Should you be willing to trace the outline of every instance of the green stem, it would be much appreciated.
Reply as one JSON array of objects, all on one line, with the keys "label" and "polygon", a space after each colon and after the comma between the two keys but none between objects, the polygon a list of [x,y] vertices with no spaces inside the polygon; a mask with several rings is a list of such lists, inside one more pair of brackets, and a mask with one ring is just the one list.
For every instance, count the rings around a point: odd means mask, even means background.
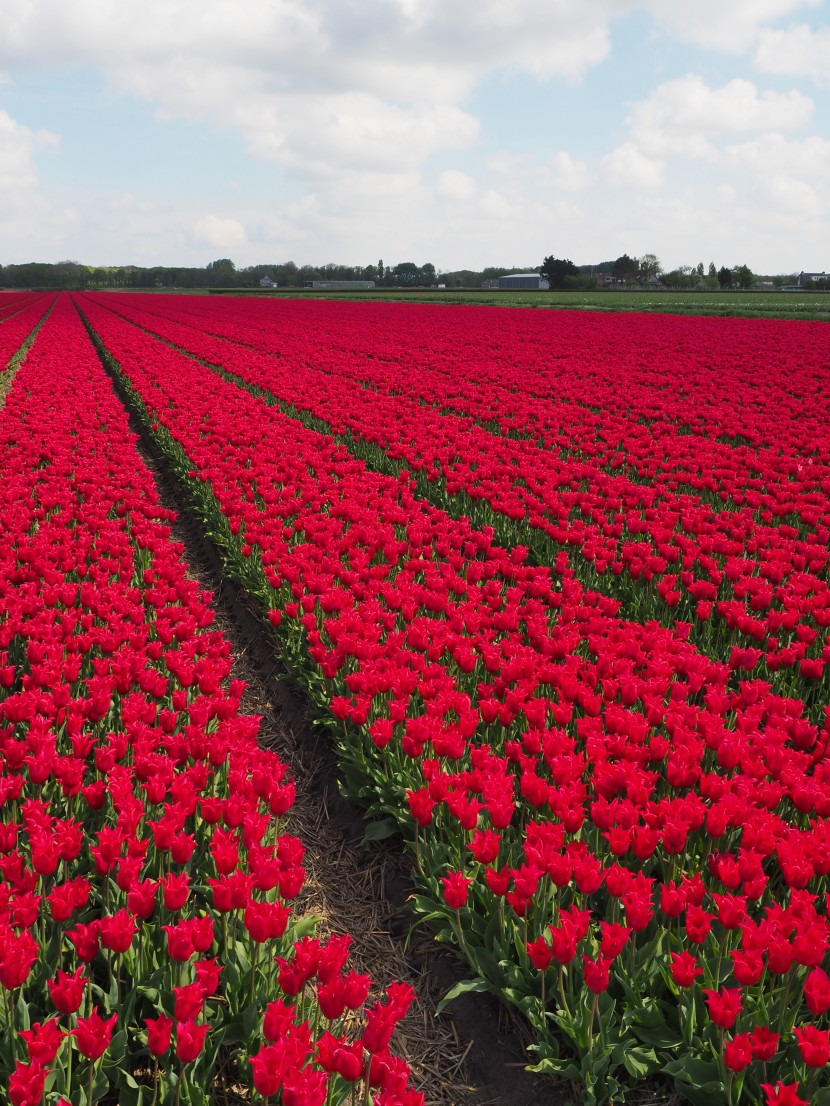
[{"label": "green stem", "polygon": [[567,1001],[564,983],[564,966],[559,963],[559,989],[564,1011],[571,1022],[573,1020],[573,1016]]},{"label": "green stem", "polygon": [[[67,1100],[71,1101],[72,1089],[71,1083],[72,1077],[72,1057],[73,1053],[72,1042],[72,1038],[68,1034],[65,1038],[67,1049],[66,1075],[65,1096]],[[70,1017],[70,1027],[71,1025],[71,1015]]]},{"label": "green stem", "polygon": [[94,1061],[90,1060],[89,1067],[89,1073],[87,1091],[87,1102],[86,1106],[92,1106],[92,1099],[94,1075]]},{"label": "green stem", "polygon": [[594,1023],[598,1006],[598,995],[594,993],[591,1009],[588,1031],[588,1053],[591,1057],[593,1049],[593,1031]]},{"label": "green stem", "polygon": [[249,991],[249,1005],[253,1005],[255,993],[255,984],[256,972],[259,950],[259,944],[253,941],[253,946],[251,958],[250,986]]},{"label": "green stem", "polygon": [[779,1034],[783,1034],[784,1027],[787,1014],[787,1004],[794,971],[793,965],[788,971],[785,987],[784,986],[781,1004],[778,1028]]},{"label": "green stem", "polygon": [[153,1096],[151,1103],[151,1106],[156,1106],[158,1096],[159,1082],[159,1064],[157,1058],[154,1065],[154,1073]]},{"label": "green stem", "polygon": [[459,944],[462,951],[468,962],[472,963],[469,952],[463,934],[463,929],[461,924],[460,909],[456,909],[455,913],[457,934],[459,939]]}]

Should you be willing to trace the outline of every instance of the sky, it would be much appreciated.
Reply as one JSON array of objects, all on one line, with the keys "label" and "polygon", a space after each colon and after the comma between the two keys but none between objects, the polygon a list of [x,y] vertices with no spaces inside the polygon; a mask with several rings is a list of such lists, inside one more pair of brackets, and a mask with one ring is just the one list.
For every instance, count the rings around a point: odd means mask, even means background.
[{"label": "sky", "polygon": [[73,259],[90,265],[200,265],[229,256],[237,266],[293,261],[299,264],[433,263],[439,271],[496,266],[538,267],[548,254],[591,265],[621,255],[656,254],[664,266],[747,264],[756,274],[830,270],[830,0],[384,0],[6,0],[0,32],[0,264]]}]

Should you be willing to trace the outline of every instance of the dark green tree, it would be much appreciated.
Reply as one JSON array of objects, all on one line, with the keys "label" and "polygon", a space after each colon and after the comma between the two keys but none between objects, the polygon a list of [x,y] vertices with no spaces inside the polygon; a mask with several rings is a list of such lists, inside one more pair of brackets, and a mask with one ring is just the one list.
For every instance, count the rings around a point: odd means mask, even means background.
[{"label": "dark green tree", "polygon": [[637,280],[640,274],[640,264],[638,260],[624,253],[614,261],[612,272],[613,276],[618,280],[629,283]]},{"label": "dark green tree", "polygon": [[209,282],[212,286],[219,287],[231,287],[238,283],[236,268],[232,260],[226,258],[222,258],[211,262],[206,266]]},{"label": "dark green tree", "polygon": [[653,254],[645,254],[639,260],[639,270],[638,274],[640,279],[645,280],[659,276],[662,271],[662,266],[658,258]]},{"label": "dark green tree", "polygon": [[436,282],[436,272],[435,267],[430,261],[421,266],[422,283],[428,286],[433,286]]},{"label": "dark green tree", "polygon": [[721,289],[730,288],[732,285],[733,276],[731,270],[724,266],[718,271],[717,277]]},{"label": "dark green tree", "polygon": [[552,256],[547,256],[539,270],[540,275],[548,280],[551,289],[565,287],[568,277],[579,277],[579,268],[569,259],[559,259]]},{"label": "dark green tree", "polygon": [[413,262],[402,262],[393,267],[390,271],[391,272],[394,284],[404,287],[412,287],[422,283],[422,272],[420,267]]},{"label": "dark green tree", "polygon": [[751,289],[755,281],[755,276],[747,265],[743,264],[733,268],[732,273],[733,283],[743,290]]}]

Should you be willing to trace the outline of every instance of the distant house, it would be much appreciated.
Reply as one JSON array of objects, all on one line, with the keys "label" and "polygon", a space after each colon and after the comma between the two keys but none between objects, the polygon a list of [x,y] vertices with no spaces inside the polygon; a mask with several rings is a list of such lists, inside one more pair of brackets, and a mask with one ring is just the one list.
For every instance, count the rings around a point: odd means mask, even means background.
[{"label": "distant house", "polygon": [[755,282],[754,287],[755,291],[769,291],[767,292],[775,291],[775,282],[760,280]]},{"label": "distant house", "polygon": [[269,288],[274,288],[278,287],[278,283],[276,282],[270,277],[266,275],[261,278],[259,282],[260,287]]},{"label": "distant house", "polygon": [[530,273],[526,274],[514,274],[498,277],[498,287],[502,290],[548,290],[550,286],[548,280],[535,273]]},{"label": "distant house", "polygon": [[796,279],[796,283],[797,287],[802,288],[806,283],[811,282],[826,281],[830,279],[825,272],[805,272],[801,271]]},{"label": "distant house", "polygon": [[376,283],[372,280],[308,280],[304,282],[303,287],[309,289],[337,290],[372,289]]}]

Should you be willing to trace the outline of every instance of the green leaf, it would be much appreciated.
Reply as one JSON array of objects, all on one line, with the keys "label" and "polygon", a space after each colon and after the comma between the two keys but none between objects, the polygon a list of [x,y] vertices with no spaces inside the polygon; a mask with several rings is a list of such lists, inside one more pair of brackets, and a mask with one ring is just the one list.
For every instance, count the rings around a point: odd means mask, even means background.
[{"label": "green leaf", "polygon": [[724,1084],[720,1080],[707,1083],[700,1086],[682,1083],[682,1094],[695,1106],[712,1106],[713,1102],[723,1101],[726,1089]]},{"label": "green leaf", "polygon": [[677,1047],[680,1043],[681,1038],[679,1033],[670,1025],[664,1012],[666,1004],[659,1004],[646,998],[638,1009],[629,1008],[631,1029],[644,1044],[658,1048],[670,1048]]},{"label": "green leaf", "polygon": [[245,1038],[245,1032],[243,1026],[243,1017],[248,1008],[246,1007],[242,1014],[229,1019],[222,1024],[222,1035],[224,1043],[228,1045],[241,1043]]},{"label": "green leaf", "polygon": [[244,942],[238,939],[235,944],[233,951],[237,965],[241,975],[250,977],[251,963],[249,956],[249,951]]},{"label": "green leaf", "polygon": [[126,1029],[122,1029],[112,1036],[109,1046],[102,1060],[102,1066],[108,1069],[120,1067],[124,1059],[126,1053],[127,1039],[127,1034]]},{"label": "green leaf", "polygon": [[398,825],[396,821],[390,818],[383,819],[371,822],[367,827],[362,840],[363,846],[372,842],[385,840],[395,835],[398,831]]},{"label": "green leaf", "polygon": [[435,1016],[439,1016],[450,1002],[464,994],[489,992],[490,987],[484,979],[474,979],[462,980],[453,987],[450,990],[438,1004],[435,1011]]},{"label": "green leaf", "polygon": [[242,1017],[242,1028],[246,1039],[251,1038],[258,1025],[259,1019],[259,1012],[257,1004],[253,1003],[248,1005],[243,1012]]},{"label": "green leaf", "polygon": [[321,920],[320,916],[308,913],[295,918],[289,926],[285,936],[292,944],[301,938],[314,935]]},{"label": "green leaf", "polygon": [[122,1069],[118,1072],[117,1085],[119,1106],[141,1106],[145,1091],[150,1098],[151,1089],[136,1082],[132,1075]]},{"label": "green leaf", "polygon": [[708,1061],[693,1056],[666,1063],[663,1070],[674,1077],[677,1091],[697,1106],[704,1106],[722,1097],[726,1090],[720,1078],[719,1065],[714,1060]]},{"label": "green leaf", "polygon": [[28,1005],[24,998],[22,987],[18,992],[17,1011],[15,1029],[19,1031],[20,1029],[27,1030],[31,1028],[30,1010]]},{"label": "green leaf", "polygon": [[528,1067],[528,1071],[540,1074],[554,1074],[564,1079],[579,1079],[582,1073],[579,1067],[573,1060],[548,1057]]},{"label": "green leaf", "polygon": [[471,947],[468,943],[468,957],[474,969],[484,978],[497,986],[504,981],[504,972],[500,970],[498,963],[493,955],[484,947]]},{"label": "green leaf", "polygon": [[99,1066],[95,1073],[92,1091],[92,1096],[91,1100],[86,1106],[90,1106],[106,1095],[110,1087],[110,1082],[106,1072],[102,1066]]},{"label": "green leaf", "polygon": [[656,1053],[652,1048],[635,1047],[624,1050],[623,1062],[626,1069],[635,1079],[642,1079],[660,1070],[661,1065]]}]

